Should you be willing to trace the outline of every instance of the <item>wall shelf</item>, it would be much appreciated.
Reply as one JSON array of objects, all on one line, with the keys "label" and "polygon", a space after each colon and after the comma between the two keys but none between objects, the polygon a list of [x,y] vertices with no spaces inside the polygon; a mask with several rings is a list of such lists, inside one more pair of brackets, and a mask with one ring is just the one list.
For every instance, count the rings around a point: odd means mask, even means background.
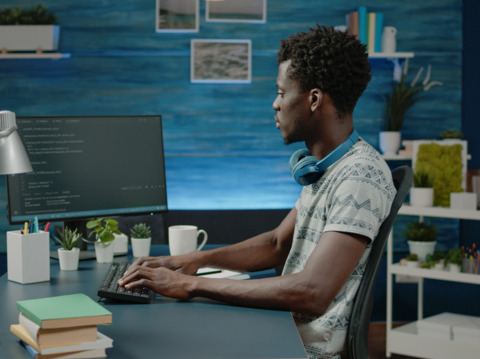
[{"label": "wall shelf", "polygon": [[370,53],[368,54],[369,58],[387,59],[400,58],[406,59],[407,58],[413,58],[415,53],[411,52],[402,52],[388,53],[380,52],[378,53]]},{"label": "wall shelf", "polygon": [[5,59],[62,59],[69,58],[72,56],[68,53],[0,53],[0,60]]}]

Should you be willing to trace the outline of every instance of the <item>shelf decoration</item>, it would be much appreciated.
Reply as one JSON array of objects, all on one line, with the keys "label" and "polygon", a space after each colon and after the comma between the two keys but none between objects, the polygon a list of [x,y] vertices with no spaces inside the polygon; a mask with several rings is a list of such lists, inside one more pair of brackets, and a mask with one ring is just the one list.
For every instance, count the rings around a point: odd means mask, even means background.
[{"label": "shelf decoration", "polygon": [[200,39],[191,40],[191,83],[251,83],[251,40],[222,40]]},{"label": "shelf decoration", "polygon": [[57,23],[57,18],[53,13],[48,11],[46,7],[42,5],[36,5],[29,9],[24,9],[20,7],[12,9],[8,7],[0,10],[0,48],[3,55],[17,51],[34,51],[40,54],[46,51],[54,51],[58,49],[59,38],[60,34],[60,27]]},{"label": "shelf decoration", "polygon": [[199,0],[156,0],[156,32],[161,33],[174,33],[197,32],[199,31]]},{"label": "shelf decoration", "polygon": [[206,22],[232,22],[255,23],[266,23],[266,4],[267,0],[244,0],[240,1],[236,0],[225,0],[221,1],[206,1]]},{"label": "shelf decoration", "polygon": [[467,141],[459,140],[445,140],[441,141],[429,140],[412,140],[413,150],[412,167],[415,169],[420,166],[428,170],[431,174],[433,179],[434,197],[433,206],[450,207],[450,192],[462,192],[466,189],[467,147]]}]

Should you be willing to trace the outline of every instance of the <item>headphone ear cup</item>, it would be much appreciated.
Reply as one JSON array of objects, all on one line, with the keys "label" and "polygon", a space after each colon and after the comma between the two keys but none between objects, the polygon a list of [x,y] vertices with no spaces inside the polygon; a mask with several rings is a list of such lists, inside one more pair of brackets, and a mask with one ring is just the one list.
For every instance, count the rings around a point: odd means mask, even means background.
[{"label": "headphone ear cup", "polygon": [[296,181],[303,186],[316,182],[322,175],[323,171],[319,172],[317,165],[319,161],[316,157],[312,156],[307,149],[300,149],[295,152],[291,157],[289,163],[291,171]]}]

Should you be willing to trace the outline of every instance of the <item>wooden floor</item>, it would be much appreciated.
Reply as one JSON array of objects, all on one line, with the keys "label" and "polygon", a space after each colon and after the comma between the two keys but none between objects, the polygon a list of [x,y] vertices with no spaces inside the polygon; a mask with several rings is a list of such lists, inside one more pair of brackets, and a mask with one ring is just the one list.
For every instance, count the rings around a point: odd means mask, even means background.
[{"label": "wooden floor", "polygon": [[[370,323],[369,336],[369,351],[370,359],[385,359],[386,349],[386,327],[385,323],[375,323]],[[418,359],[420,358],[394,354],[393,353],[389,359]]]}]

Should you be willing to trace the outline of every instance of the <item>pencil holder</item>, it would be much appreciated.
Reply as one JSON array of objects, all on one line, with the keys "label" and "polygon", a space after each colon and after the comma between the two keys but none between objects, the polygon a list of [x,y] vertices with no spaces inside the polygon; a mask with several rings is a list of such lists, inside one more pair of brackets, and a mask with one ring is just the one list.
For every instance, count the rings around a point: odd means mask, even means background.
[{"label": "pencil holder", "polygon": [[50,280],[50,253],[49,232],[43,232],[27,234],[23,234],[19,231],[9,231],[7,234],[7,266],[8,280],[24,284],[48,281]]}]

